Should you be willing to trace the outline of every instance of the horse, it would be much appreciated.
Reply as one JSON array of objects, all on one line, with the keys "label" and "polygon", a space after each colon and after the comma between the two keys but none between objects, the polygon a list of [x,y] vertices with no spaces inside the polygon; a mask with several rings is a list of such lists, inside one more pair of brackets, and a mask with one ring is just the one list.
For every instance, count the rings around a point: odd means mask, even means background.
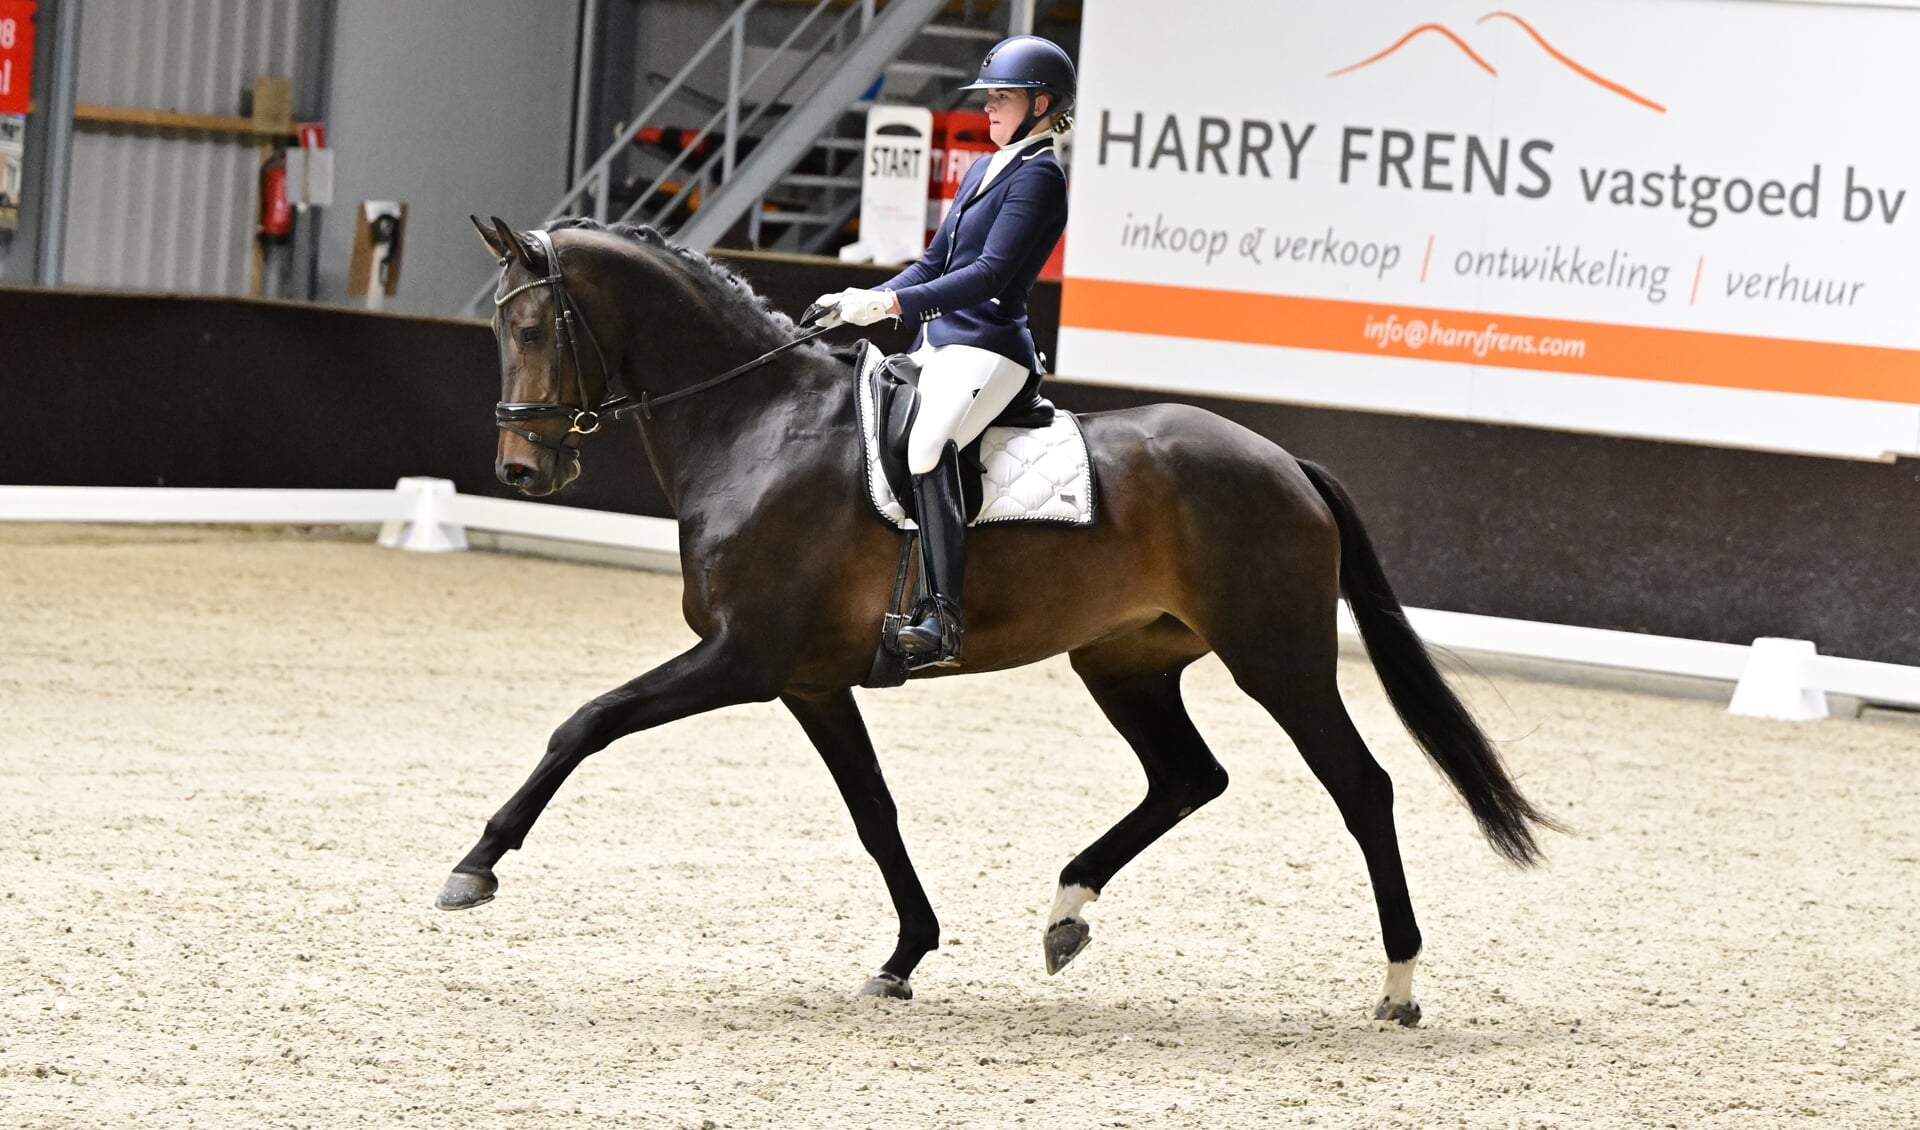
[{"label": "horse", "polygon": [[[846,357],[810,340],[728,269],[646,227],[572,220],[524,233],[497,219],[473,222],[501,270],[493,322],[502,367],[496,476],[530,497],[551,494],[581,473],[581,442],[613,415],[634,416],[651,466],[678,520],[684,617],[699,639],[689,650],[583,705],[554,730],[543,757],[451,873],[436,904],[467,910],[495,897],[497,861],[517,848],[573,769],[618,738],[707,711],[779,698],[821,755],[888,890],[900,924],[895,949],[858,995],[911,999],[914,968],[939,943],[939,924],[898,832],[897,812],[851,689],[865,679],[895,584],[901,534],[864,507],[854,374]],[[1091,938],[1083,910],[1136,855],[1227,788],[1229,778],[1191,722],[1179,691],[1183,669],[1210,652],[1292,740],[1360,847],[1374,894],[1388,966],[1373,1018],[1413,1026],[1421,1016],[1411,988],[1421,942],[1394,828],[1392,783],[1351,722],[1336,685],[1337,604],[1344,594],[1390,702],[1413,739],[1460,797],[1494,850],[1520,867],[1542,860],[1536,831],[1560,826],[1524,797],[1406,619],[1351,498],[1330,472],[1221,417],[1193,406],[1161,404],[1079,417],[1097,475],[1102,511],[1090,528],[1066,530],[1009,524],[970,531],[964,653],[957,667],[917,670],[915,678],[1015,668],[1064,653],[1096,704],[1137,755],[1148,779],[1144,799],[1063,868],[1041,941],[1048,972],[1060,971]]]}]

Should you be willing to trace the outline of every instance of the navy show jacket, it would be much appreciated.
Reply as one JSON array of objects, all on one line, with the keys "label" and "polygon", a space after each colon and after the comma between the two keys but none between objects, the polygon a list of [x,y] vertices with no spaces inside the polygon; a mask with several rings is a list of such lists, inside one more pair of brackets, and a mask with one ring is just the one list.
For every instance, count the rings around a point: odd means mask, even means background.
[{"label": "navy show jacket", "polygon": [[1027,319],[1028,294],[1064,229],[1067,216],[1066,177],[1047,140],[1016,156],[984,191],[975,196],[990,159],[977,160],[962,179],[953,204],[925,254],[879,288],[894,290],[904,318],[922,324],[921,340],[931,345],[964,344],[986,349],[1038,372],[1039,362]]}]

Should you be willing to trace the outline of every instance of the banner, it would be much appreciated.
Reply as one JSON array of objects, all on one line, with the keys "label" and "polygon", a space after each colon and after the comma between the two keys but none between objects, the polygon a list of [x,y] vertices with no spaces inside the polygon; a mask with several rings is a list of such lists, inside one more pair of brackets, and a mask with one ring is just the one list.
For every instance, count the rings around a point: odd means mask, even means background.
[{"label": "banner", "polygon": [[30,102],[31,78],[34,57],[34,22],[36,3],[32,0],[0,0],[0,114],[27,114]]},{"label": "banner", "polygon": [[1061,374],[1079,380],[1864,458],[1920,451],[1920,150],[1898,127],[1920,100],[1920,10],[1699,0],[1532,1],[1511,10],[1458,0],[1393,0],[1317,8],[1195,0],[1174,17],[1150,0],[1106,0],[1086,7],[1060,351]]}]

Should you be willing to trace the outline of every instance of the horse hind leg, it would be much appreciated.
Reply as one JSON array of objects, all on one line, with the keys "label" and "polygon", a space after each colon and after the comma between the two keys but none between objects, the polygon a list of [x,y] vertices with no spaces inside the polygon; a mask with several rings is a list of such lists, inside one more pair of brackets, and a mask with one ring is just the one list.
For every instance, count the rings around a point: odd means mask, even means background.
[{"label": "horse hind leg", "polygon": [[1385,984],[1373,1018],[1414,1026],[1422,1014],[1412,995],[1412,979],[1421,943],[1400,854],[1392,810],[1392,780],[1369,751],[1347,712],[1336,685],[1337,641],[1334,600],[1330,593],[1309,605],[1304,593],[1257,624],[1243,616],[1222,617],[1234,626],[1208,636],[1238,685],[1265,708],[1288,734],[1313,773],[1329,793],[1362,852],[1370,876],[1388,962]]},{"label": "horse hind leg", "polygon": [[1139,804],[1063,869],[1042,944],[1048,972],[1057,973],[1089,943],[1091,930],[1080,914],[1122,867],[1192,812],[1224,792],[1229,779],[1192,724],[1179,693],[1182,670],[1208,648],[1176,620],[1166,617],[1140,632],[1071,652],[1071,663],[1101,709],[1138,756],[1148,779],[1147,793]]}]

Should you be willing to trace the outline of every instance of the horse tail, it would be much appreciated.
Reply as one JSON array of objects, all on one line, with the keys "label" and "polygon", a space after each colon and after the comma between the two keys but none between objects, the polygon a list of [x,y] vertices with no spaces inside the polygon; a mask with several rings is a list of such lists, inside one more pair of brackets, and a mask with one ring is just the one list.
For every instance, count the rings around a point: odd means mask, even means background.
[{"label": "horse tail", "polygon": [[1348,493],[1324,468],[1303,459],[1298,463],[1336,518],[1341,546],[1340,583],[1371,660],[1392,705],[1407,731],[1464,801],[1494,849],[1517,865],[1534,866],[1543,858],[1533,828],[1561,831],[1564,826],[1526,800],[1508,775],[1496,750],[1436,667],[1393,591]]}]

